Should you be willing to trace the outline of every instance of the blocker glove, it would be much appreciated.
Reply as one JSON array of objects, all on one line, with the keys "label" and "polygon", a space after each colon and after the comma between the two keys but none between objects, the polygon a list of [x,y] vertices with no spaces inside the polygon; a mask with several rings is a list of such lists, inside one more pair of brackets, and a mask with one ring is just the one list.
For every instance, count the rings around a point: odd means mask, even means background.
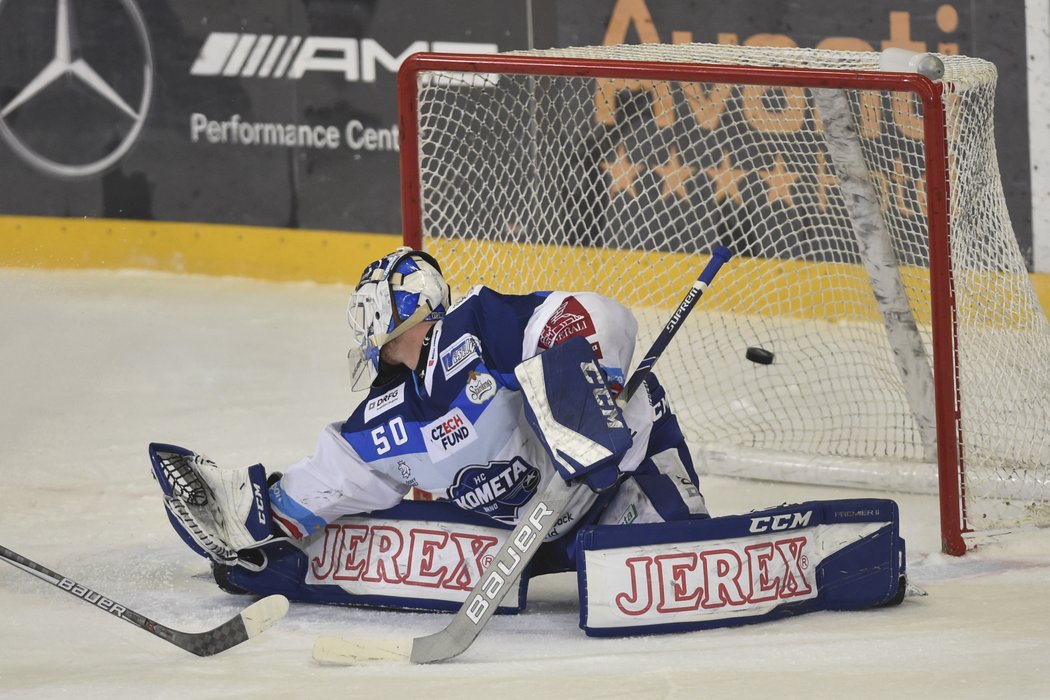
[{"label": "blocker glove", "polygon": [[515,374],[521,385],[525,401],[526,420],[540,439],[559,474],[570,483],[582,482],[596,492],[603,491],[617,484],[622,476],[618,466],[633,441],[621,409],[617,404],[609,387],[606,374],[596,359],[589,343],[583,337],[575,337],[523,362],[515,368]]}]

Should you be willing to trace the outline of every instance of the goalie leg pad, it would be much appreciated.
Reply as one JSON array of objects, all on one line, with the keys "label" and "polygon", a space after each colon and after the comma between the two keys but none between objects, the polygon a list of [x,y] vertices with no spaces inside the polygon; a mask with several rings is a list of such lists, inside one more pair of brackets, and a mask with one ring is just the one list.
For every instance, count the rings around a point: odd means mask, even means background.
[{"label": "goalie leg pad", "polygon": [[810,502],[734,516],[647,525],[601,525],[583,529],[578,535],[577,564],[581,603],[580,627],[590,636],[615,636],[675,632],[752,623],[821,610],[856,610],[884,605],[895,600],[904,572],[904,542],[899,536],[897,503],[883,499],[848,499]]},{"label": "goalie leg pad", "polygon": [[[488,560],[498,552],[512,528],[442,501],[421,502],[405,501],[390,509],[364,515],[346,516],[327,524],[322,532],[301,541],[279,541],[264,546],[269,564],[263,571],[250,571],[238,565],[221,570],[221,584],[258,595],[281,594],[293,601],[416,611],[457,611],[482,575]],[[525,605],[529,574],[527,570],[507,597],[497,611],[502,614],[519,612]]]}]

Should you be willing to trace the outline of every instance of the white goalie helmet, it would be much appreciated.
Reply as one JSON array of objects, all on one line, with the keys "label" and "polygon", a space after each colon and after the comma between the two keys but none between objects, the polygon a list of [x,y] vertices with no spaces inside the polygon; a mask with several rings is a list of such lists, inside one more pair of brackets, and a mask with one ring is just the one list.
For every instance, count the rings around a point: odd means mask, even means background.
[{"label": "white goalie helmet", "polygon": [[368,265],[365,269],[348,305],[348,320],[354,335],[354,344],[349,353],[352,386],[356,390],[363,389],[373,382],[378,373],[381,347],[419,323],[442,319],[450,304],[450,290],[435,259],[422,251],[400,247],[392,253]]}]

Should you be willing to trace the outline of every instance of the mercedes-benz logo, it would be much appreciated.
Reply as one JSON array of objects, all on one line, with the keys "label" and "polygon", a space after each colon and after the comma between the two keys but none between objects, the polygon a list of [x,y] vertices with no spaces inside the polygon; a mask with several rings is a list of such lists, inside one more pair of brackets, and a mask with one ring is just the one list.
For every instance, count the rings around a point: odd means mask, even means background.
[{"label": "mercedes-benz logo", "polygon": [[150,103],[153,84],[153,60],[146,24],[134,0],[91,0],[74,8],[74,0],[54,0],[55,5],[35,0],[0,0],[0,138],[28,163],[44,172],[68,179],[99,174],[123,157],[135,142],[144,125]]}]

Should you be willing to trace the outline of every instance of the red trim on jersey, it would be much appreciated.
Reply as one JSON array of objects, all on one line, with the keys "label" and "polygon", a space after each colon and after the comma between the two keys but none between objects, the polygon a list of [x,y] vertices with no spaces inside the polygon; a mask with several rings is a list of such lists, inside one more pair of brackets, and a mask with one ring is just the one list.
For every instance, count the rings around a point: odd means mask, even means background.
[{"label": "red trim on jersey", "polygon": [[271,509],[271,514],[275,521],[287,532],[297,540],[303,538],[304,534],[300,528],[292,521],[280,516],[275,510]]}]

